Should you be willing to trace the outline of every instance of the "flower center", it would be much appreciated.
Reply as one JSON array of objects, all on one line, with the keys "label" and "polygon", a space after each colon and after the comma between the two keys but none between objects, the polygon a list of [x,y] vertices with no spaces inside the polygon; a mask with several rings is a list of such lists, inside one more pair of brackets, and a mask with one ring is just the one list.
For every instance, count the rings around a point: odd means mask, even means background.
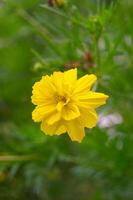
[{"label": "flower center", "polygon": [[56,95],[56,97],[55,98],[57,103],[62,102],[65,104],[67,104],[70,100],[70,99],[64,96]]}]

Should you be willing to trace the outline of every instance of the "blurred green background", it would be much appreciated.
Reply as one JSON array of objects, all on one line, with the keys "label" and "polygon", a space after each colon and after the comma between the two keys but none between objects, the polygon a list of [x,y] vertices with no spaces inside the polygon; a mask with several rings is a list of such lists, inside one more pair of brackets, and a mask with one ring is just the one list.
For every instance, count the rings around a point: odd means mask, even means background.
[{"label": "blurred green background", "polygon": [[[133,114],[132,110],[133,100],[133,93],[132,89],[133,83],[133,4],[132,0],[83,0],[66,0],[61,6],[58,0],[52,6],[51,1],[41,0],[1,0],[0,3],[0,200],[76,200],[133,200]],[[42,75],[51,73],[56,70],[64,71],[73,67],[78,67],[79,76],[89,73],[95,73],[98,77],[98,81],[94,88],[98,91],[104,92],[110,96],[108,103],[99,110],[99,122],[97,126],[91,130],[86,130],[86,136],[81,144],[71,141],[66,134],[59,137],[55,136],[52,137],[44,135],[40,130],[39,125],[34,123],[31,118],[31,113],[34,108],[30,99],[33,85],[35,81],[39,80]]]}]

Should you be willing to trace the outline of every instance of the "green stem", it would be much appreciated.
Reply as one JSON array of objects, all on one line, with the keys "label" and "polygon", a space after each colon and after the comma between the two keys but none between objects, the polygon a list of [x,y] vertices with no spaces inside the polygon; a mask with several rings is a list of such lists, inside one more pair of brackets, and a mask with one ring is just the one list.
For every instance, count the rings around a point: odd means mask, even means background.
[{"label": "green stem", "polygon": [[36,32],[38,32],[48,44],[55,53],[59,56],[59,55],[62,56],[61,52],[59,50],[54,44],[50,37],[49,36],[49,32],[33,17],[26,12],[27,11],[20,9],[22,10],[19,10],[17,14],[24,19],[35,28]]},{"label": "green stem", "polygon": [[67,19],[65,20],[70,20],[71,22],[80,26],[81,27],[86,29],[87,28],[88,30],[88,27],[83,23],[79,21],[78,21],[72,17],[68,15],[64,14],[66,13],[61,12],[56,9],[54,9],[50,7],[46,6],[48,5],[42,4],[44,5],[40,5],[41,7],[49,11],[54,13],[55,14],[61,17]]},{"label": "green stem", "polygon": [[100,11],[100,0],[97,0],[97,12],[99,15]]},{"label": "green stem", "polygon": [[94,40],[95,46],[95,52],[96,66],[98,74],[100,74],[101,62],[101,58],[99,46],[99,38],[95,38]]}]

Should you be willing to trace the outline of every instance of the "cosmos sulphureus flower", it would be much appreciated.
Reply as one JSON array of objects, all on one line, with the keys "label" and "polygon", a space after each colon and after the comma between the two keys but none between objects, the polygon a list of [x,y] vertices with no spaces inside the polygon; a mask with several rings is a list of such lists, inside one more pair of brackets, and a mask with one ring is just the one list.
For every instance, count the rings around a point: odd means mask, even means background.
[{"label": "cosmos sulphureus flower", "polygon": [[47,75],[42,77],[40,81],[36,82],[33,86],[32,97],[31,96],[32,102],[36,107],[32,113],[32,119],[36,122],[41,122],[41,129],[45,134],[50,135],[60,135],[67,132],[70,137],[72,141],[76,141],[81,142],[85,135],[84,127],[93,128],[97,124],[98,116],[95,110],[98,107],[106,103],[108,96],[102,93],[94,92],[90,90],[92,86],[95,82],[97,78],[92,74],[88,75],[88,74],[78,79],[77,78],[77,68],[62,72],[55,72],[49,76]]}]

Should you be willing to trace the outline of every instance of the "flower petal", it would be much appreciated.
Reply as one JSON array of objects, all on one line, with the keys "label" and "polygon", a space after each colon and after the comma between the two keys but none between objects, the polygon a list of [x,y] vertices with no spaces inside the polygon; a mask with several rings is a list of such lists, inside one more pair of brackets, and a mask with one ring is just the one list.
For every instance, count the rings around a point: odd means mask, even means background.
[{"label": "flower petal", "polygon": [[79,118],[78,118],[81,123],[84,127],[91,128],[93,128],[95,125],[96,127],[96,125],[98,118],[97,114],[95,110],[91,108],[87,109],[82,108],[82,110],[80,107],[80,112],[81,114]]},{"label": "flower petal", "polygon": [[63,101],[62,101],[58,102],[58,103],[56,107],[56,109],[60,112],[65,104]]},{"label": "flower petal", "polygon": [[73,87],[73,85],[77,79],[77,68],[73,69],[72,69],[64,72],[64,82],[72,85]]},{"label": "flower petal", "polygon": [[64,72],[63,87],[63,91],[66,96],[67,93],[68,97],[72,92],[74,90],[75,84],[77,80],[77,69],[72,69]]},{"label": "flower petal", "polygon": [[46,123],[50,125],[51,125],[60,120],[61,116],[61,113],[56,111],[54,112],[45,119]]},{"label": "flower petal", "polygon": [[51,102],[49,101],[54,101],[54,93],[56,92],[56,88],[54,86],[51,81],[51,77],[47,76],[43,76],[41,80],[38,82],[37,82],[33,85],[33,89],[32,94],[33,94],[31,98],[33,104],[38,105],[45,103],[47,102],[45,101]]},{"label": "flower petal", "polygon": [[66,120],[72,120],[80,116],[80,113],[78,107],[76,105],[69,103],[63,107],[62,112],[62,117]]},{"label": "flower petal", "polygon": [[82,127],[78,120],[73,120],[69,122],[66,122],[66,125],[68,134],[70,137],[72,141],[76,141],[81,142],[85,135],[84,129],[83,125]]},{"label": "flower petal", "polygon": [[55,106],[53,105],[41,105],[37,106],[33,111],[32,114],[32,118],[35,122],[39,122],[43,120],[43,119],[47,117],[52,113],[55,111]]},{"label": "flower petal", "polygon": [[106,103],[106,101],[108,98],[108,96],[102,93],[93,92],[90,92],[82,94],[77,97],[78,100],[77,105],[81,107],[88,108],[86,107],[91,107],[96,108]]},{"label": "flower petal", "polygon": [[92,75],[86,75],[82,77],[78,80],[77,80],[73,94],[77,95],[75,94],[79,93],[84,92],[84,91],[89,90],[96,80],[97,79],[95,75],[91,74]]},{"label": "flower petal", "polygon": [[51,75],[52,81],[52,82],[54,85],[59,95],[60,94],[61,95],[63,90],[63,86],[62,83],[63,85],[63,80],[64,74],[61,72],[54,72],[52,76]]},{"label": "flower petal", "polygon": [[66,128],[62,121],[61,120],[57,122],[52,125],[48,125],[44,120],[41,125],[41,129],[45,134],[53,136],[51,135],[58,135],[62,134],[66,132]]}]

